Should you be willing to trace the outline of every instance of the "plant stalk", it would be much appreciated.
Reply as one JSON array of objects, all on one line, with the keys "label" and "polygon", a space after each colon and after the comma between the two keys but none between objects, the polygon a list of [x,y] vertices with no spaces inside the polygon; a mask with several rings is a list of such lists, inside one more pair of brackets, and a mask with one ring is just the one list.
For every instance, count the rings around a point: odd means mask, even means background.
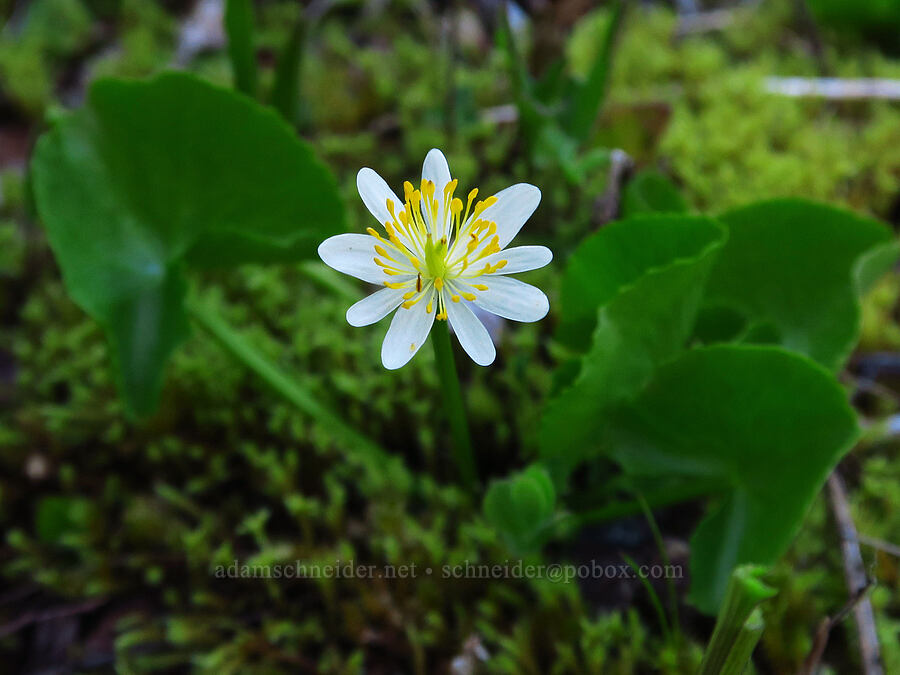
[{"label": "plant stalk", "polygon": [[763,632],[765,624],[760,610],[757,606],[743,625],[721,670],[721,675],[743,675],[751,658],[753,652]]},{"label": "plant stalk", "polygon": [[453,441],[454,456],[460,476],[464,484],[473,491],[478,487],[478,478],[459,378],[456,370],[448,326],[447,322],[440,322],[430,331],[447,413],[449,419]]},{"label": "plant stalk", "polygon": [[[754,627],[746,625],[753,612],[762,601],[775,595],[775,590],[765,584],[761,579],[767,568],[755,565],[743,565],[736,568],[731,575],[724,600],[719,612],[713,634],[700,666],[699,675],[722,675],[735,672],[738,660],[745,657],[744,666],[752,653],[752,647],[757,642],[751,640]],[[740,651],[732,657],[732,653],[736,648]]]},{"label": "plant stalk", "polygon": [[187,309],[194,320],[237,360],[254,373],[274,391],[324,427],[344,444],[376,463],[399,462],[398,458],[390,456],[386,451],[368,438],[348,426],[341,417],[319,401],[315,395],[296,381],[286,376],[277,366],[267,359],[247,340],[224,321],[211,309],[197,300],[191,299],[186,304]]}]

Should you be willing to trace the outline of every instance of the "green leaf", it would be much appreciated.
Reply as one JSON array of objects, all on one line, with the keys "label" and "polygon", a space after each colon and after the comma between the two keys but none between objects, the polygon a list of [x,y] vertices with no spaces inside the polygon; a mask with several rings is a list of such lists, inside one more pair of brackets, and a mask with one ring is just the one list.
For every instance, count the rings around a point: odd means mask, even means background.
[{"label": "green leaf", "polygon": [[611,223],[583,241],[568,260],[563,277],[560,303],[562,315],[557,337],[566,346],[583,351],[590,345],[591,335],[597,322],[597,310],[608,303],[624,288],[636,282],[645,274],[669,266],[678,261],[690,261],[702,254],[707,254],[706,249],[713,243],[719,248],[724,240],[724,229],[714,219],[698,216],[666,215],[643,215]]},{"label": "green leaf", "polygon": [[623,196],[622,211],[625,217],[645,213],[686,213],[689,209],[686,201],[676,186],[663,174],[654,170],[644,170],[635,175],[626,185]]},{"label": "green leaf", "polygon": [[530,146],[534,147],[538,142],[542,127],[546,124],[548,120],[539,107],[533,92],[534,83],[523,57],[517,49],[509,22],[507,2],[502,2],[499,7],[499,15],[498,26],[495,37],[498,48],[506,54],[507,67],[512,86],[519,117],[518,124]]},{"label": "green leaf", "polygon": [[615,42],[621,26],[625,8],[625,0],[617,0],[601,45],[596,56],[586,81],[577,88],[572,100],[566,129],[580,144],[587,140],[605,98]]},{"label": "green leaf", "polygon": [[608,438],[614,456],[631,476],[665,475],[721,480],[724,488],[722,501],[715,504],[693,535],[691,560],[692,600],[703,611],[714,612],[723,596],[732,568],[741,563],[771,564],[784,552],[828,474],[858,436],[856,417],[834,375],[807,358],[775,346],[721,345],[689,351],[660,369],[639,397],[616,410]]},{"label": "green leaf", "polygon": [[577,347],[586,329],[596,320],[591,349],[582,359],[581,369],[573,384],[549,402],[542,418],[539,439],[541,455],[556,479],[560,479],[598,448],[605,420],[604,413],[613,405],[637,394],[659,365],[681,352],[694,324],[707,274],[725,239],[725,230],[713,219],[696,216],[643,216],[612,224],[584,242],[572,256],[563,279],[563,330]]},{"label": "green leaf", "polygon": [[37,207],[71,298],[103,326],[109,339],[123,397],[130,412],[143,415],[155,409],[168,356],[189,334],[183,303],[186,285],[184,270],[188,264],[231,264],[312,257],[318,242],[343,228],[343,212],[334,178],[276,114],[243,97],[185,74],[169,73],[147,82],[98,81],[91,89],[86,107],[63,118],[39,140],[31,166]]},{"label": "green leaf", "polygon": [[517,552],[525,553],[535,549],[542,543],[542,536],[554,513],[556,496],[553,484],[546,470],[536,463],[523,471],[508,478],[492,482],[485,496],[483,507],[486,518],[498,531],[510,547]]},{"label": "green leaf", "polygon": [[238,90],[252,98],[256,98],[258,87],[258,68],[255,49],[253,41],[254,25],[253,0],[227,0],[226,4],[224,21],[228,44],[228,53],[231,64],[235,86]]},{"label": "green leaf", "polygon": [[729,229],[730,236],[710,276],[706,300],[710,305],[730,306],[741,312],[752,322],[769,322],[785,347],[806,354],[830,369],[839,369],[857,341],[859,330],[859,290],[885,271],[896,258],[898,248],[887,227],[878,222],[832,207],[794,199],[785,199],[757,203],[725,214],[720,218]]},{"label": "green leaf", "polygon": [[272,106],[279,111],[287,122],[292,125],[296,124],[298,120],[300,100],[300,82],[302,57],[307,29],[305,22],[301,16],[296,22],[291,32],[287,42],[278,59],[271,99]]}]

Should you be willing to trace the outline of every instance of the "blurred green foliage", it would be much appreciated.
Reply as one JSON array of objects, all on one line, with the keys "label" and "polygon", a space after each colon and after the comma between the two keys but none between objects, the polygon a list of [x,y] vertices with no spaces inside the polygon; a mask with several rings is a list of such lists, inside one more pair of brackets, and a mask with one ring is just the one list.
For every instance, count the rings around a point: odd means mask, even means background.
[{"label": "blurred green foliage", "polygon": [[[0,561],[9,583],[39,581],[65,597],[138,598],[138,605],[123,603],[116,648],[119,671],[150,672],[193,665],[199,672],[294,672],[296,653],[308,654],[320,672],[363,672],[368,653],[388,658],[398,670],[428,672],[454,657],[469,634],[481,636],[494,672],[681,672],[697,668],[701,652],[696,642],[665,644],[639,594],[633,608],[618,609],[619,582],[598,588],[601,598],[541,582],[456,584],[286,583],[213,578],[209,561],[323,559],[353,555],[366,561],[441,564],[448,561],[502,559],[506,554],[472,502],[442,481],[453,474],[446,440],[435,431],[434,374],[429,354],[386,379],[377,358],[381,330],[353,330],[344,321],[346,302],[324,293],[293,266],[202,272],[203,297],[289,371],[306,373],[318,396],[342,408],[354,425],[389,445],[423,480],[402,494],[337,448],[326,431],[265,391],[210,341],[194,339],[174,356],[160,414],[144,426],[125,423],[101,331],[67,298],[39,230],[26,212],[20,171],[4,176],[0,253],[0,313],[13,317],[12,330],[0,332],[0,348],[15,361],[15,400],[0,407],[0,527],[8,534]],[[766,197],[803,195],[887,218],[900,185],[897,110],[888,103],[865,101],[833,105],[764,94],[760,86],[765,75],[817,74],[785,2],[766,2],[715,34],[672,39],[677,19],[666,7],[643,7],[621,36],[598,137],[672,176],[690,205],[711,213]],[[518,179],[541,185],[545,201],[523,235],[553,248],[559,262],[593,226],[594,200],[604,190],[605,172],[590,172],[576,191],[552,171],[533,171],[518,149],[516,124],[496,124],[480,112],[512,101],[503,55],[474,30],[462,33],[451,107],[445,86],[448,63],[433,17],[399,1],[375,18],[350,10],[325,19],[309,45],[302,83],[313,143],[338,174],[354,232],[369,221],[356,193],[354,175],[361,164],[380,168],[392,184],[417,173],[424,151],[441,144],[464,186],[476,184],[490,192]],[[535,458],[539,406],[551,389],[552,324],[506,327],[496,368],[462,367],[484,472],[496,477]],[[824,501],[819,500],[776,573],[780,594],[766,610],[765,660],[781,672],[795,672],[822,617],[846,601],[840,558]],[[81,60],[86,81],[101,75],[145,76],[171,63],[177,44],[178,18],[154,1],[124,0],[112,20],[113,39]],[[37,126],[44,111],[59,100],[64,58],[22,41],[9,24],[0,35],[0,86],[10,106]],[[897,445],[881,442],[852,455],[854,516],[861,532],[891,542],[900,540]],[[873,593],[887,673],[900,669],[900,581],[896,557],[863,545],[881,584]],[[827,56],[839,76],[900,77],[900,66],[867,44],[828,43]],[[47,499],[93,502],[68,540],[42,540],[37,517]],[[610,14],[602,11],[580,22],[566,48],[573,76],[584,77]],[[865,345],[890,346],[896,280],[887,280],[862,306],[876,313]],[[258,15],[261,53],[284,46],[293,2],[268,2]],[[189,67],[223,85],[230,78],[226,56],[218,52],[199,56]],[[855,669],[852,629],[833,634],[830,655],[845,673]],[[557,302],[559,287],[557,268],[529,274]],[[270,90],[274,69],[262,68],[261,87]],[[18,646],[14,635],[0,647]]]}]

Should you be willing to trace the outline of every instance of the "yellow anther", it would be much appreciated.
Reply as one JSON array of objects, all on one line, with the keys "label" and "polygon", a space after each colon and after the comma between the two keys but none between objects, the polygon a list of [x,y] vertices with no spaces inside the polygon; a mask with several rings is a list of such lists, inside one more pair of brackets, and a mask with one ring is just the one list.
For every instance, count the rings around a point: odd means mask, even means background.
[{"label": "yellow anther", "polygon": [[381,235],[375,230],[371,227],[367,227],[367,233],[376,238],[380,240],[382,239]]},{"label": "yellow anther", "polygon": [[473,284],[474,288],[480,291],[486,291],[488,290],[488,286],[484,284]]},{"label": "yellow anther", "polygon": [[463,293],[463,297],[467,300],[470,301],[474,301],[476,298],[475,294],[470,292],[468,293]]},{"label": "yellow anther", "polygon": [[444,283],[443,279],[440,277],[438,277],[434,279],[434,284],[435,288],[439,291],[443,289]]},{"label": "yellow anther", "polygon": [[387,287],[393,289],[400,289],[406,287],[406,282],[394,282],[384,281],[383,284]]},{"label": "yellow anther", "polygon": [[445,200],[449,198],[449,196],[453,194],[455,190],[458,185],[458,179],[453,179],[446,184],[443,191]]},{"label": "yellow anther", "polygon": [[414,189],[412,183],[409,181],[405,181],[404,184],[404,193],[407,199],[409,199],[409,198],[412,193]]},{"label": "yellow anther", "polygon": [[451,301],[455,303],[459,303],[460,301],[460,296],[455,294],[451,296]]},{"label": "yellow anther", "polygon": [[413,305],[414,304],[412,301],[408,300],[402,303],[402,307],[406,309],[410,309]]},{"label": "yellow anther", "polygon": [[388,211],[392,217],[396,217],[394,215],[394,203],[392,199],[388,198],[386,201],[386,206]]},{"label": "yellow anther", "polygon": [[403,295],[404,300],[408,300],[415,296],[416,295],[416,291],[409,291]]},{"label": "yellow anther", "polygon": [[497,225],[496,222],[491,222],[489,227],[488,230],[488,236],[492,236],[496,233],[497,229]]},{"label": "yellow anther", "polygon": [[428,304],[426,306],[426,313],[430,314],[433,310],[433,301],[429,300]]},{"label": "yellow anther", "polygon": [[506,260],[501,260],[494,264],[493,269],[495,271],[499,270],[506,266],[509,262]]},{"label": "yellow anther", "polygon": [[457,215],[462,211],[463,205],[462,201],[458,198],[453,198],[450,205],[450,209],[452,214]]},{"label": "yellow anther", "polygon": [[468,200],[470,203],[474,200],[478,193],[478,189],[474,188],[469,192],[468,196]]},{"label": "yellow anther", "polygon": [[374,248],[376,252],[380,255],[389,259],[391,259],[389,255],[385,249],[381,246],[376,244]]}]

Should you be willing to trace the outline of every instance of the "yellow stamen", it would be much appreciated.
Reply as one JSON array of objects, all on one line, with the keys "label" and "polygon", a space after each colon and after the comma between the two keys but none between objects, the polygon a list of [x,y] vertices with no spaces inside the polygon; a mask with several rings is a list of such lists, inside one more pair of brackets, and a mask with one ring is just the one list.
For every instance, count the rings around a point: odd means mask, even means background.
[{"label": "yellow stamen", "polygon": [[441,277],[437,277],[434,281],[435,288],[439,291],[443,288],[444,284],[443,280]]},{"label": "yellow stamen", "polygon": [[459,303],[460,301],[460,296],[455,294],[451,296],[451,300],[455,303]]},{"label": "yellow stamen", "polygon": [[470,292],[468,293],[463,293],[463,297],[467,300],[470,301],[474,301],[476,298],[475,294]]},{"label": "yellow stamen", "polygon": [[484,284],[474,284],[473,287],[478,290],[481,291],[486,291],[488,290],[488,286]]}]

